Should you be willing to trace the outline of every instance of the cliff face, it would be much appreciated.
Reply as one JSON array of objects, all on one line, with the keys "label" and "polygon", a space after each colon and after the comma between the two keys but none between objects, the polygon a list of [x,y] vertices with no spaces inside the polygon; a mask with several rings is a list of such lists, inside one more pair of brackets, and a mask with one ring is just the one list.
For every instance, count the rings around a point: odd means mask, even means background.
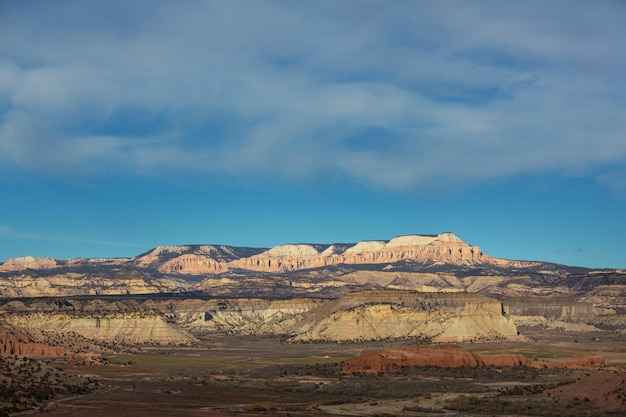
[{"label": "cliff face", "polygon": [[58,334],[76,333],[88,339],[103,341],[117,341],[129,343],[187,343],[193,340],[193,334],[219,333],[269,335],[279,335],[295,341],[302,340],[348,341],[414,337],[423,339],[463,341],[467,340],[486,341],[501,339],[518,340],[517,329],[511,320],[503,315],[501,304],[496,300],[474,294],[451,294],[380,290],[349,294],[336,300],[306,299],[273,300],[261,299],[153,299],[110,301],[96,300],[47,300],[11,301],[0,305],[0,321],[34,337],[50,332]]},{"label": "cliff face", "polygon": [[226,258],[218,259],[209,255],[186,254],[173,258],[158,268],[163,272],[174,272],[184,274],[211,273],[221,273],[236,269],[265,272],[283,272],[324,267],[342,264],[353,265],[394,263],[404,261],[413,261],[420,262],[437,261],[455,264],[469,264],[481,261],[482,257],[479,247],[469,245],[451,233],[443,233],[436,236],[427,236],[415,235],[398,237],[389,241],[366,241],[351,245],[322,245],[294,244],[278,246],[252,256],[233,259]]},{"label": "cliff face", "polygon": [[244,334],[289,334],[297,325],[308,311],[316,305],[322,303],[322,300],[301,299],[279,300],[255,299],[230,299],[208,300],[187,299],[174,303],[170,302],[164,303],[156,300],[145,303],[158,310],[162,311],[178,324],[194,333],[203,333],[210,332]]},{"label": "cliff face", "polygon": [[[377,287],[429,291],[458,291],[477,292],[498,297],[560,295],[571,296],[574,292],[591,293],[590,302],[603,302],[607,307],[626,298],[624,291],[613,291],[619,285],[626,287],[626,274],[607,273],[600,284],[596,277],[581,276],[579,288],[568,277],[568,268],[534,262],[511,261],[493,258],[482,253],[479,247],[469,245],[452,233],[442,233],[437,235],[410,235],[397,237],[388,241],[362,241],[355,244],[292,244],[277,246],[270,249],[207,245],[161,246],[134,258],[61,260],[28,257],[8,260],[0,265],[0,297],[20,297],[168,293],[198,291],[227,296],[254,296],[274,293],[281,297],[317,293],[322,296],[333,293],[343,293]],[[245,294],[241,292],[244,287],[249,291]],[[607,290],[600,290],[599,284]]]},{"label": "cliff face", "polygon": [[473,294],[420,293],[407,291],[385,291],[381,290],[349,294],[336,300],[292,299],[288,300],[236,299],[206,300],[186,300],[174,303],[170,302],[150,301],[149,306],[164,312],[177,323],[195,333],[218,332],[241,334],[265,334],[284,335],[295,341],[348,341],[411,337],[447,341],[519,339],[514,323],[503,315],[501,304],[496,300]]},{"label": "cliff face", "polygon": [[31,257],[11,259],[0,265],[0,271],[20,271],[28,269],[37,270],[69,267],[131,265],[136,267],[157,270],[162,273],[199,275],[204,274],[221,274],[229,271],[240,270],[263,272],[285,272],[324,267],[342,264],[351,265],[396,263],[405,261],[424,262],[442,262],[457,265],[468,265],[482,261],[483,257],[479,247],[469,245],[450,232],[432,236],[412,235],[397,237],[389,241],[364,241],[354,244],[292,244],[277,246],[271,249],[236,247],[221,245],[191,245],[158,247],[133,259],[82,259],[58,261],[50,258],[35,258]]},{"label": "cliff face", "polygon": [[513,321],[503,315],[502,306],[497,300],[473,294],[416,293],[403,291],[371,291],[348,295],[338,300],[319,305],[307,315],[298,328],[295,340],[318,340],[341,341],[412,337],[440,341],[472,341],[506,339],[519,340],[517,329]]},{"label": "cliff face", "polygon": [[181,246],[166,246],[158,247],[132,260],[133,264],[142,268],[151,268],[163,273],[194,274],[219,274],[227,271],[229,262],[257,254],[265,250],[262,248],[256,248],[234,247],[223,245],[185,245]]},{"label": "cliff face", "polygon": [[[349,293],[375,289],[392,289],[424,292],[477,293],[501,300],[506,304],[506,318],[513,317],[520,325],[538,323],[543,319],[550,326],[593,325],[626,333],[626,320],[615,319],[626,317],[626,275],[624,271],[588,270],[538,262],[512,261],[493,258],[481,252],[479,247],[469,245],[450,232],[436,235],[409,235],[387,240],[362,241],[357,243],[311,244],[287,244],[268,249],[209,245],[162,246],[133,258],[60,260],[28,257],[9,260],[0,265],[0,298],[159,294],[196,294],[226,298],[294,298],[311,297],[336,299]],[[350,313],[359,323],[382,319],[407,327],[410,315],[424,316],[427,311],[411,309],[405,306],[361,308]],[[457,315],[447,321],[450,331],[438,333],[427,329],[413,329],[417,333],[423,331],[439,340],[456,340],[467,329],[474,327],[470,334],[483,334],[484,315],[477,323],[472,314],[458,310]],[[338,337],[355,337],[373,332],[364,329],[342,330],[330,323],[327,330],[320,330],[321,322],[309,328],[301,337],[322,337],[331,333]],[[231,320],[218,310],[211,325],[227,329]],[[507,334],[497,313],[489,313],[497,334]],[[250,332],[259,326],[250,324]]]},{"label": "cliff face", "polygon": [[505,299],[503,302],[505,311],[510,315],[521,316],[540,316],[550,320],[559,320],[571,322],[585,321],[593,319],[595,315],[593,303],[577,301],[570,299],[561,299],[557,298],[549,299],[534,297],[535,298],[515,299]]},{"label": "cliff face", "polygon": [[51,258],[37,258],[30,256],[26,257],[18,258],[13,258],[8,260],[2,264],[0,264],[0,271],[19,271],[27,269],[46,269],[53,268],[57,266],[57,261]]},{"label": "cliff face", "polygon": [[161,344],[185,344],[194,340],[193,336],[186,330],[169,319],[167,314],[133,300],[112,301],[92,300],[87,301],[73,300],[44,299],[40,300],[35,299],[28,301],[12,301],[0,306],[0,321],[6,326],[28,335],[35,340],[45,340],[47,334],[77,334],[87,339],[106,342],[118,342],[132,344],[152,343]]},{"label": "cliff face", "polygon": [[201,274],[218,274],[228,271],[228,263],[216,261],[205,256],[196,254],[185,254],[165,262],[157,268],[161,273],[177,273],[198,275]]},{"label": "cliff face", "polygon": [[0,279],[0,297],[8,298],[53,296],[60,297],[79,295],[121,295],[172,293],[186,291],[190,284],[175,278],[168,278],[154,279],[137,271],[121,269],[107,270],[81,268],[76,271],[70,270],[61,271],[57,269],[52,269],[49,274],[43,275],[35,271],[24,271],[20,273],[5,276]]},{"label": "cliff face", "polygon": [[12,355],[34,357],[63,357],[69,360],[73,360],[74,356],[71,352],[67,352],[63,348],[50,346],[42,343],[33,342],[28,336],[14,330],[9,330],[0,326],[0,355]]},{"label": "cliff face", "polygon": [[194,339],[184,330],[167,322],[164,318],[158,315],[150,315],[138,313],[119,313],[89,316],[64,313],[45,314],[41,313],[31,313],[26,315],[14,316],[5,319],[5,323],[11,326],[35,335],[45,332],[56,334],[67,334],[76,333],[90,340],[134,344],[154,343],[159,344],[186,344]]}]

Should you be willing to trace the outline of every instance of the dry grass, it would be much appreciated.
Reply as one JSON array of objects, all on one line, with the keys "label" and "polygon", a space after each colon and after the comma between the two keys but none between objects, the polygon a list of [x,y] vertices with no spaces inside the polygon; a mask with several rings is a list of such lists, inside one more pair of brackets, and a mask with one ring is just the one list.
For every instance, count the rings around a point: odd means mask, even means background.
[{"label": "dry grass", "polygon": [[[586,371],[562,369],[497,368],[405,368],[389,374],[348,376],[341,374],[339,364],[344,359],[356,356],[366,349],[383,349],[387,342],[356,344],[291,344],[268,338],[215,336],[209,341],[211,349],[171,348],[147,348],[140,354],[120,354],[108,356],[108,365],[92,367],[65,365],[61,368],[68,374],[90,374],[97,378],[106,389],[53,404],[47,411],[49,416],[70,417],[89,415],[103,417],[199,416],[244,414],[248,416],[274,415],[313,416],[336,412],[358,415],[428,415],[446,409],[465,413],[469,416],[498,415],[541,416],[550,411],[555,415],[588,416],[609,416],[611,412],[599,410],[592,401],[549,397],[542,393],[545,389],[581,378]],[[519,346],[493,344],[489,346],[473,345],[474,351],[497,353],[507,352],[522,353],[535,358],[570,358],[587,354],[586,347],[561,349],[559,344],[538,346],[530,344]]]}]

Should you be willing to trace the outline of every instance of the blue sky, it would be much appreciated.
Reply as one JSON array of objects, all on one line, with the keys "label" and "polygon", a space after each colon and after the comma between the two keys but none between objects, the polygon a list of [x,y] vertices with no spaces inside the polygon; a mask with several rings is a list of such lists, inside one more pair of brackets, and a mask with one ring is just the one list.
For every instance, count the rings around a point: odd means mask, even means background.
[{"label": "blue sky", "polygon": [[130,257],[159,245],[206,243],[269,247],[280,244],[306,242],[326,243],[391,238],[401,234],[452,232],[491,255],[511,259],[530,259],[593,267],[626,268],[626,47],[626,3],[619,1],[363,1],[47,1],[0,1],[0,261],[16,256],[87,257]]}]

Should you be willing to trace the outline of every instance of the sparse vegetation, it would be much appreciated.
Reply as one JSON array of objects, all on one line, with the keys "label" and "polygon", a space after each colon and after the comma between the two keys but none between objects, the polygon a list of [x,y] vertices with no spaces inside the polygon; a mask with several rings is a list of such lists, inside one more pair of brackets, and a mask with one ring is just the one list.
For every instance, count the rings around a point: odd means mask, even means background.
[{"label": "sparse vegetation", "polygon": [[[517,415],[522,416],[565,415],[577,417],[614,415],[603,405],[610,402],[626,408],[626,384],[614,387],[600,399],[586,392],[568,397],[557,391],[591,372],[566,368],[496,367],[492,366],[451,368],[406,366],[392,371],[342,373],[341,363],[369,349],[381,352],[385,348],[430,343],[427,337],[403,337],[369,340],[289,342],[294,333],[275,336],[269,331],[250,335],[224,334],[233,329],[226,324],[222,327],[187,326],[196,339],[181,345],[151,341],[140,346],[129,339],[96,341],[72,331],[53,331],[47,328],[32,332],[37,341],[78,353],[99,352],[105,355],[105,365],[96,367],[9,358],[13,365],[1,367],[0,399],[6,413],[54,403],[58,410],[44,407],[50,415],[79,416],[88,408],[105,417],[169,415],[179,417],[185,411],[201,409],[210,414],[244,413],[251,416],[292,413],[301,415],[320,414],[328,407],[342,407],[350,411],[364,407],[368,415],[398,415],[402,413],[437,413],[453,411],[470,415]],[[13,302],[1,317],[19,317],[25,329],[32,310],[61,311],[70,318],[115,316],[161,317],[163,326],[179,326],[186,319],[188,324],[196,320],[191,314],[182,319],[183,311],[172,298],[146,299],[50,299]],[[624,365],[623,335],[616,333],[599,341],[581,333],[549,332],[538,326],[529,333],[542,343],[496,340],[488,344],[468,343],[464,346],[475,353],[516,353],[534,359],[572,359],[588,354],[591,349],[610,352],[613,363]],[[379,304],[392,306],[392,310],[415,306],[428,311],[437,301],[451,305],[470,295],[422,295],[409,303],[416,293],[397,291],[374,291],[382,300]],[[247,300],[248,304],[232,300],[201,299],[192,301],[195,306],[209,306],[210,315],[199,320],[216,321],[220,311],[257,309],[254,304],[269,304],[268,300]],[[345,300],[312,302],[317,310],[357,311],[355,306],[346,308]],[[89,392],[95,388],[98,379],[105,388],[91,395],[73,397],[66,402],[57,403],[55,399]],[[361,306],[376,304],[366,300],[367,294],[354,294],[351,301]],[[392,303],[384,297],[397,297]]]},{"label": "sparse vegetation", "polygon": [[[11,410],[26,409],[74,393],[82,393],[94,388],[96,377],[106,388],[94,395],[79,395],[67,402],[55,403],[58,409],[46,408],[49,415],[70,415],[68,410],[94,409],[103,417],[123,417],[138,414],[149,416],[164,415],[183,416],[183,410],[203,409],[211,413],[245,413],[252,416],[256,415],[297,413],[306,415],[317,407],[366,407],[370,415],[396,415],[405,412],[440,414],[443,410],[453,410],[471,415],[516,415],[523,416],[565,415],[579,417],[612,415],[610,411],[600,410],[596,402],[584,396],[569,399],[547,394],[585,376],[590,371],[561,368],[552,369],[479,367],[444,368],[436,367],[407,367],[388,372],[347,375],[341,372],[341,362],[367,349],[379,349],[393,345],[401,346],[403,341],[397,340],[342,344],[293,344],[269,337],[212,335],[209,348],[146,346],[136,353],[108,354],[105,366],[87,367],[10,358],[15,363],[2,369],[6,378],[15,378],[18,374],[23,382],[38,380],[37,385],[18,395],[6,390],[7,405]],[[93,374],[87,385],[71,375]],[[624,394],[619,390],[608,394],[613,398]],[[120,407],[128,410],[125,415],[119,411]],[[401,404],[393,408],[393,400]]]},{"label": "sparse vegetation", "polygon": [[460,411],[474,415],[518,415],[538,417],[566,416],[573,417],[594,417],[602,415],[607,416],[613,415],[617,417],[618,413],[604,412],[586,402],[582,402],[579,400],[556,399],[548,400],[541,398],[523,398],[507,399],[471,396],[461,396],[445,405],[447,409]]},{"label": "sparse vegetation", "polygon": [[40,405],[61,395],[86,394],[97,387],[97,382],[90,378],[82,378],[67,374],[43,361],[24,357],[10,356],[0,357],[0,403],[4,413],[26,410]]}]

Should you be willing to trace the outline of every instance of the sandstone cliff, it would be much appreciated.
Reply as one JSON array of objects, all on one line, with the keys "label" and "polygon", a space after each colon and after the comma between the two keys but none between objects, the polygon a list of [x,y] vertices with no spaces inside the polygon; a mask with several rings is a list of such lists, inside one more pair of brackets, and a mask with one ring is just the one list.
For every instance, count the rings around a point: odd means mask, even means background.
[{"label": "sandstone cliff", "polygon": [[8,298],[25,297],[39,297],[52,296],[65,297],[77,295],[120,295],[174,293],[185,291],[192,285],[177,278],[164,277],[157,279],[133,270],[121,269],[103,270],[82,267],[76,271],[65,268],[62,272],[59,268],[51,270],[49,274],[44,275],[34,272],[24,271],[3,276],[0,280],[0,297]]},{"label": "sandstone cliff", "polygon": [[53,268],[57,266],[57,260],[50,258],[38,258],[30,256],[19,258],[13,258],[8,260],[0,265],[0,271],[19,271],[27,269],[48,269]]},{"label": "sandstone cliff", "polygon": [[[479,247],[468,244],[452,233],[443,233],[436,235],[411,235],[401,236],[388,240],[368,241],[346,244],[285,244],[268,249],[262,248],[236,247],[221,245],[195,245],[161,246],[133,258],[61,260],[29,257],[10,259],[0,265],[0,272],[63,270],[59,274],[105,271],[147,271],[181,275],[230,275],[245,272],[286,273],[339,266],[366,265],[371,269],[403,271],[447,273],[458,276],[470,277],[469,271],[475,271],[479,274],[465,281],[465,287],[470,291],[479,291],[494,284],[490,278],[505,273],[500,278],[505,280],[512,275],[516,277],[525,274],[524,280],[552,281],[574,272],[587,273],[584,269],[537,262],[498,259],[482,253]],[[605,277],[605,282],[613,286],[619,282],[613,282]],[[587,290],[595,286],[588,280]],[[604,271],[609,274],[618,274],[614,271]],[[552,290],[559,291],[559,284]]]},{"label": "sandstone cliff", "polygon": [[369,291],[349,295],[320,305],[307,314],[295,333],[294,340],[326,340],[333,341],[368,340],[411,337],[441,341],[470,341],[506,339],[515,340],[519,338],[515,323],[503,314],[502,305],[497,300],[474,294],[420,293],[405,291]]},{"label": "sandstone cliff", "polygon": [[470,264],[481,261],[482,257],[479,247],[468,245],[452,233],[444,233],[434,236],[413,235],[397,237],[389,241],[366,241],[351,245],[341,244],[327,245],[293,244],[278,246],[251,256],[237,258],[212,256],[213,252],[183,254],[168,261],[158,268],[163,272],[174,272],[183,274],[218,273],[239,269],[266,272],[282,272],[316,268],[342,264],[350,265],[395,263],[405,261],[432,262],[436,261],[457,264]]},{"label": "sandstone cliff", "polygon": [[[505,319],[513,318],[520,325],[534,324],[569,330],[609,330],[626,334],[626,272],[610,270],[590,270],[538,262],[512,261],[493,258],[450,232],[436,235],[406,235],[387,240],[375,240],[344,244],[286,244],[267,249],[209,245],[162,246],[133,258],[60,260],[28,257],[9,260],[0,265],[0,298],[162,294],[188,294],[227,298],[337,298],[354,292],[376,289],[392,289],[439,293],[478,293],[505,302]],[[462,314],[458,312],[446,319],[447,333],[415,328],[414,333],[424,332],[443,341],[471,337],[462,333],[486,334],[483,315],[477,322],[468,311]],[[427,311],[410,309],[406,305],[392,308],[379,306],[342,313],[342,317],[362,323],[384,319],[405,327],[410,314],[427,315]],[[336,337],[349,337],[335,325],[321,331],[320,322],[298,335],[303,338],[332,334]],[[508,334],[496,312],[489,327],[498,329],[495,334]],[[218,312],[212,325],[227,328],[230,319]],[[373,332],[358,327],[350,337]],[[250,324],[249,332],[260,326]]]},{"label": "sandstone cliff", "polygon": [[128,344],[186,344],[195,340],[187,331],[172,323],[162,314],[144,309],[139,309],[133,311],[119,312],[95,311],[91,312],[47,311],[36,311],[2,314],[1,319],[5,325],[29,335],[35,339],[43,339],[48,334],[76,334],[90,340]]},{"label": "sandstone cliff", "polygon": [[250,248],[234,247],[223,245],[184,245],[182,246],[165,246],[159,247],[135,258],[133,262],[136,266],[153,268],[164,273],[193,274],[219,274],[228,271],[228,265],[231,261],[254,255],[263,251],[263,248]]},{"label": "sandstone cliff", "polygon": [[592,303],[588,302],[576,301],[571,298],[563,298],[527,297],[525,298],[503,299],[504,311],[511,317],[518,326],[541,326],[549,329],[584,332],[601,332],[600,328],[593,325],[608,322]]},{"label": "sandstone cliff", "polygon": [[75,333],[92,340],[134,343],[189,343],[193,334],[202,335],[217,333],[279,335],[295,341],[332,341],[371,340],[393,338],[416,338],[440,341],[487,341],[499,339],[515,340],[519,338],[515,324],[503,314],[502,305],[496,300],[476,294],[447,293],[424,293],[394,290],[377,290],[349,294],[336,300],[304,299],[277,300],[240,298],[203,300],[194,298],[117,300],[37,299],[23,301],[13,300],[0,305],[0,320],[7,325],[20,330],[36,338],[46,332],[61,334]]},{"label": "sandstone cliff", "polygon": [[302,320],[304,315],[323,300],[305,299],[276,300],[262,299],[243,299],[221,299],[209,300],[189,299],[173,301],[150,300],[144,304],[149,307],[164,312],[172,321],[194,333],[203,334],[207,332],[246,334],[288,334]]},{"label": "sandstone cliff", "polygon": [[[269,249],[208,245],[161,246],[133,258],[59,260],[27,257],[8,260],[0,265],[0,296],[6,297],[168,293],[194,291],[240,296],[239,287],[245,286],[251,290],[247,296],[271,287],[280,296],[310,294],[325,296],[340,287],[340,293],[379,287],[429,291],[455,291],[478,292],[495,297],[536,296],[587,296],[589,302],[607,308],[613,305],[621,306],[626,296],[626,275],[611,271],[592,276],[579,269],[543,263],[502,260],[483,254],[478,246],[470,246],[451,232],[435,235],[410,235],[397,237],[387,241],[362,241],[355,244],[286,244]],[[575,280],[568,279],[571,273],[584,272]],[[202,276],[205,280],[199,283],[197,276]],[[364,273],[369,274],[365,282]]]},{"label": "sandstone cliff", "polygon": [[50,346],[42,343],[33,342],[29,337],[24,334],[14,330],[10,330],[0,326],[0,355],[12,355],[34,357],[62,357],[68,360],[74,360],[74,354],[66,351],[62,348]]},{"label": "sandstone cliff", "polygon": [[[478,246],[470,246],[452,233],[442,233],[438,235],[410,235],[397,237],[389,241],[364,241],[353,244],[289,244],[274,247],[270,249],[237,247],[221,245],[196,245],[162,246],[131,259],[103,260],[84,260],[62,261],[60,265],[73,265],[99,262],[105,264],[131,264],[141,268],[150,268],[165,273],[188,274],[194,275],[207,274],[220,274],[235,270],[243,270],[263,272],[283,272],[340,265],[381,264],[404,262],[448,263],[456,265],[469,265],[486,260],[504,265],[511,261],[497,260],[482,254]],[[0,270],[13,271],[29,268],[39,269],[56,267],[59,262],[52,259],[21,258],[9,260],[0,266]]]},{"label": "sandstone cliff", "polygon": [[187,300],[147,301],[144,305],[161,311],[179,325],[197,334],[212,332],[243,334],[266,334],[283,335],[295,341],[334,341],[371,340],[393,338],[419,338],[440,341],[493,340],[500,339],[519,340],[515,323],[503,314],[501,304],[496,300],[474,294],[423,293],[408,291],[379,290],[348,294],[336,300],[304,299],[276,300],[252,299]]}]

